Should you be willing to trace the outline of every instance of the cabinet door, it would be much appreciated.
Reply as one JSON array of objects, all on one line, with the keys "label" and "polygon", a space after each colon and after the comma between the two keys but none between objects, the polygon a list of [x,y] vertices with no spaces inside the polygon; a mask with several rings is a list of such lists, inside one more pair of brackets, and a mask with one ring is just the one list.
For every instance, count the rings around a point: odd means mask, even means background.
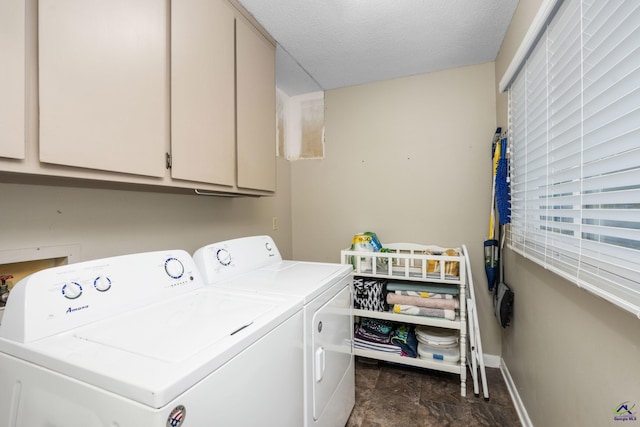
[{"label": "cabinet door", "polygon": [[179,0],[171,3],[171,129],[172,177],[176,178],[231,186],[235,184],[235,105],[234,46],[234,12],[225,0]]},{"label": "cabinet door", "polygon": [[40,161],[49,163],[159,177],[165,174],[165,152],[168,145],[167,7],[165,0],[39,0],[39,83],[40,117]]},{"label": "cabinet door", "polygon": [[25,54],[26,50],[25,37],[25,0],[0,0],[0,157],[24,159],[25,155],[25,102],[26,96],[25,73]]},{"label": "cabinet door", "polygon": [[239,17],[236,22],[237,112],[237,176],[238,187],[271,191],[275,191],[276,179],[275,153],[276,149],[275,82],[275,47],[270,43],[252,26]]}]

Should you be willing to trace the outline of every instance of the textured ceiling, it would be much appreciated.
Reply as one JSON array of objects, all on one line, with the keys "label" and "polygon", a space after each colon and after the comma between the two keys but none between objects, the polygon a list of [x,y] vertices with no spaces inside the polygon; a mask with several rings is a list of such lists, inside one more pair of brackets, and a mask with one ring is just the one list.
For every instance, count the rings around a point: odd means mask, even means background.
[{"label": "textured ceiling", "polygon": [[[277,85],[290,95],[321,89],[325,90],[481,63],[494,61],[519,0],[238,0],[274,38],[278,42],[277,59]],[[303,69],[310,75],[305,77]]]}]

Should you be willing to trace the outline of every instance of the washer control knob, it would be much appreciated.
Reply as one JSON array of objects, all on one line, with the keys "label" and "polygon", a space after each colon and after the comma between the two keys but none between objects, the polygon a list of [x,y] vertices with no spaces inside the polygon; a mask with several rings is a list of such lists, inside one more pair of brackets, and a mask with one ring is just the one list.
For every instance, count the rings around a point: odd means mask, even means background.
[{"label": "washer control knob", "polygon": [[111,280],[106,276],[98,276],[94,281],[94,285],[95,289],[101,292],[105,292],[111,288]]},{"label": "washer control knob", "polygon": [[220,249],[216,252],[216,256],[219,263],[224,266],[227,266],[231,264],[231,255],[228,250],[224,249]]},{"label": "washer control knob", "polygon": [[266,250],[269,252],[270,252],[274,249],[273,248],[270,242],[266,242],[265,245]]},{"label": "washer control knob", "polygon": [[181,261],[176,258],[172,257],[165,260],[165,271],[170,277],[174,279],[178,279],[182,277],[184,273],[184,266]]},{"label": "washer control knob", "polygon": [[75,299],[81,296],[83,290],[81,285],[76,282],[70,282],[64,284],[62,288],[62,293],[65,298],[70,299]]}]

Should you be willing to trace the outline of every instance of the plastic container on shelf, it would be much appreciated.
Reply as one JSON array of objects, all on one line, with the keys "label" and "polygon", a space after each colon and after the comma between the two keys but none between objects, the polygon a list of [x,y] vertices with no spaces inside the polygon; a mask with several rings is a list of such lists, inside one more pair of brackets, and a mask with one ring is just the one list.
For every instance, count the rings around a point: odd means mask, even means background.
[{"label": "plastic container on shelf", "polygon": [[425,344],[419,343],[418,346],[418,354],[421,359],[430,359],[441,360],[445,362],[452,363],[457,363],[460,359],[460,347],[442,348]]},{"label": "plastic container on shelf", "polygon": [[416,327],[415,331],[417,340],[421,343],[438,348],[456,347],[459,339],[458,334],[455,330],[434,327],[423,325]]}]

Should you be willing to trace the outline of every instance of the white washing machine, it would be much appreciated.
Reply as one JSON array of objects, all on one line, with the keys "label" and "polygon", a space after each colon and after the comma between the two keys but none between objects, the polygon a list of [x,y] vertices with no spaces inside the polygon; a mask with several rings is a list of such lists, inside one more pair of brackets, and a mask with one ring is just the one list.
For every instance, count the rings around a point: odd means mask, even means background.
[{"label": "white washing machine", "polygon": [[180,249],[101,259],[44,270],[21,280],[12,290],[0,328],[0,427],[109,427],[302,426],[304,409],[290,403],[303,395],[302,350],[295,339],[302,326],[302,303],[295,297],[231,292],[205,285],[190,255]]},{"label": "white washing machine", "polygon": [[327,426],[344,427],[355,404],[354,361],[352,349],[353,332],[352,293],[352,269],[350,265],[326,263],[290,261],[283,260],[273,240],[268,236],[253,236],[211,244],[197,250],[194,254],[194,259],[206,282],[218,289],[247,292],[255,295],[289,297],[296,297],[303,305],[304,326],[300,334],[304,353],[304,398],[305,426]]}]

